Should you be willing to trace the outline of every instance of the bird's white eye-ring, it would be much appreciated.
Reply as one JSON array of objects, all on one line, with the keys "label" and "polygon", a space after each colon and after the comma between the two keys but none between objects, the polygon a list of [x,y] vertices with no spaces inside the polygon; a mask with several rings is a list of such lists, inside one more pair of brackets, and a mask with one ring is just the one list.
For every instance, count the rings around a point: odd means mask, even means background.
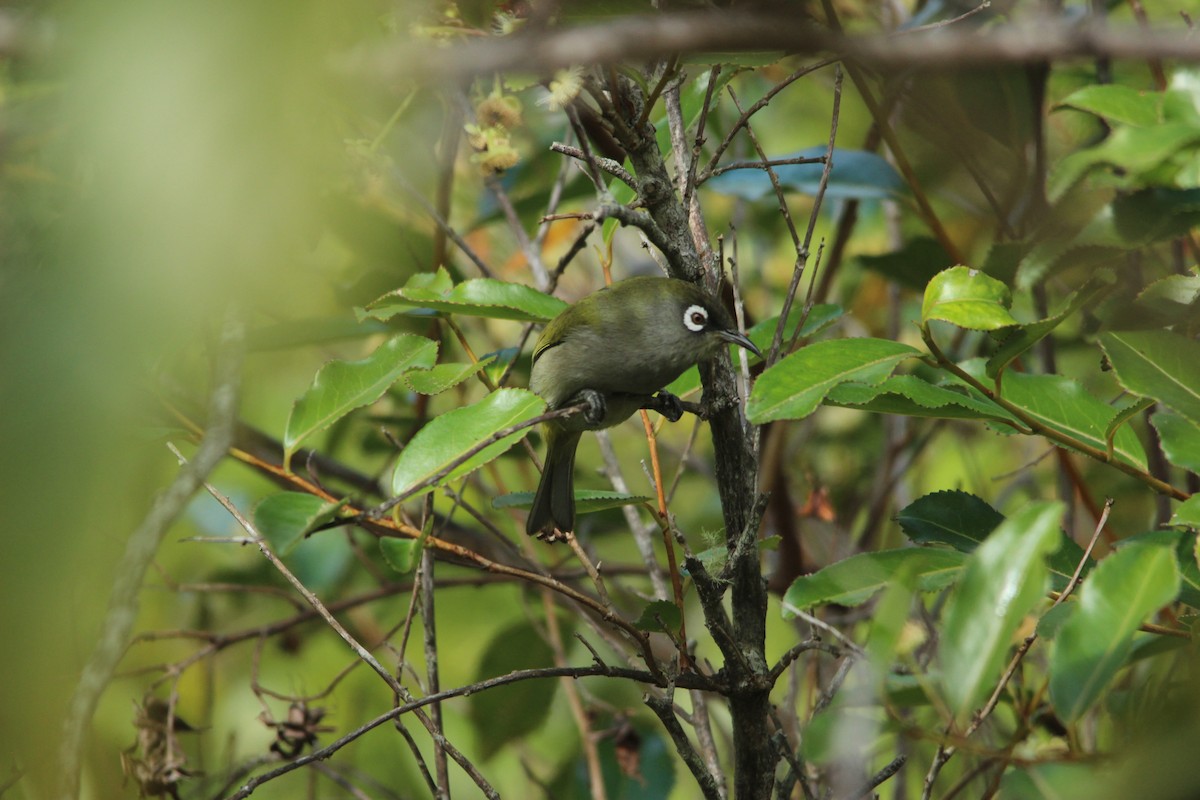
[{"label": "bird's white eye-ring", "polygon": [[690,331],[697,332],[704,330],[708,322],[708,312],[702,305],[691,305],[685,311],[683,320],[685,325]]}]

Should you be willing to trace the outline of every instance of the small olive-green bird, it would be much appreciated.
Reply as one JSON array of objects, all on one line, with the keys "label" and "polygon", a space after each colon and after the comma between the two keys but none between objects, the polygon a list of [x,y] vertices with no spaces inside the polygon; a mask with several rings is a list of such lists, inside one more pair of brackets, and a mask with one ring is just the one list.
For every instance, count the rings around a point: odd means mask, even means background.
[{"label": "small olive-green bird", "polygon": [[530,535],[553,536],[554,530],[573,531],[575,519],[573,472],[576,449],[582,432],[615,426],[641,408],[655,409],[674,422],[683,414],[679,399],[661,390],[694,364],[715,355],[726,343],[734,343],[762,357],[759,349],[743,334],[739,333],[727,310],[691,282],[659,277],[634,277],[594,293],[564,310],[548,324],[534,347],[530,388],[544,399],[551,410],[583,403],[587,411],[546,423],[547,453],[543,472],[525,528]]}]

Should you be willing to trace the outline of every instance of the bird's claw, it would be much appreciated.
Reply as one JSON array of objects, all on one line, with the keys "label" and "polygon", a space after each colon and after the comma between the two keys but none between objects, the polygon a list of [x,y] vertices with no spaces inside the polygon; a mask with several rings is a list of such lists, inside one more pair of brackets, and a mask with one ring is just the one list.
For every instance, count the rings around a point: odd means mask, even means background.
[{"label": "bird's claw", "polygon": [[676,422],[681,418],[684,412],[683,402],[675,395],[666,391],[660,391],[651,398],[645,407],[651,410],[656,411],[671,422]]},{"label": "bird's claw", "polygon": [[587,406],[583,413],[585,421],[590,425],[600,425],[606,415],[606,402],[604,397],[600,392],[590,389],[584,389],[578,393],[577,399]]}]

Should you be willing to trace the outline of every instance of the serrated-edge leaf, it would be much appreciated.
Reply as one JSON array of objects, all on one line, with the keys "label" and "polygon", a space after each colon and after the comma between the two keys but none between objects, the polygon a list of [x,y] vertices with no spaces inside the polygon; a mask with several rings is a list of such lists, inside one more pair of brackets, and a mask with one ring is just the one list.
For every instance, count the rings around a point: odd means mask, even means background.
[{"label": "serrated-edge leaf", "polygon": [[438,364],[426,370],[414,370],[406,372],[403,376],[405,385],[412,391],[426,395],[436,395],[458,385],[489,365],[496,356],[489,356],[472,363],[446,363]]},{"label": "serrated-edge leaf", "polygon": [[366,306],[366,314],[377,319],[386,319],[414,308],[447,313],[534,322],[547,322],[568,306],[566,302],[524,285],[491,278],[477,278],[448,287],[443,280],[427,284],[410,282],[406,286],[387,293]]},{"label": "serrated-edge leaf", "polygon": [[1095,302],[1098,295],[1105,293],[1114,285],[1111,276],[1106,275],[1107,281],[1099,278],[1090,281],[1088,286],[1072,294],[1063,310],[1057,314],[1045,319],[1032,323],[1020,325],[1009,333],[987,362],[985,374],[994,379],[1013,361],[1050,333],[1067,318],[1075,313],[1085,305]]},{"label": "serrated-edge leaf", "polygon": [[1008,311],[1011,304],[1011,295],[1007,286],[978,270],[962,265],[957,265],[938,273],[928,284],[923,297],[921,318],[923,324],[933,320],[945,321],[960,327],[975,330],[995,330],[1018,324]]},{"label": "serrated-edge leaf", "polygon": [[[491,393],[477,403],[439,415],[422,428],[401,452],[393,469],[392,488],[395,495],[403,495],[448,467],[452,463],[499,431],[534,418],[545,411],[545,402],[533,393],[523,389],[505,388]],[[443,483],[457,479],[499,456],[529,432],[528,427],[487,446],[450,470],[438,483]],[[432,485],[421,489],[418,494],[432,490]]]},{"label": "serrated-edge leaf", "polygon": [[1065,509],[1061,502],[1030,503],[999,525],[969,559],[955,591],[949,600],[942,632],[941,660],[943,685],[949,705],[959,723],[965,721],[991,685],[998,679],[1015,632],[1023,619],[1045,595],[1047,572],[1044,559],[1060,542],[1059,524]]},{"label": "serrated-edge leaf", "polygon": [[1106,449],[1110,459],[1113,455],[1114,447],[1114,441],[1119,429],[1136,416],[1155,404],[1155,400],[1148,398],[1142,398],[1117,411],[1106,427],[1105,436],[1107,445]]},{"label": "serrated-edge leaf", "polygon": [[[1005,375],[1002,396],[1042,424],[1100,450],[1105,450],[1108,445],[1105,432],[1114,412],[1112,408],[1095,397],[1077,380],[1065,376],[1011,372]],[[1113,440],[1115,456],[1142,469],[1146,468],[1145,452],[1137,435],[1126,426],[1117,430]],[[979,380],[986,380],[980,359],[972,359],[959,365]]]},{"label": "serrated-edge leaf", "polygon": [[369,356],[358,361],[331,361],[319,369],[309,389],[294,403],[285,428],[284,441],[286,462],[305,438],[327,427],[351,411],[375,402],[408,369],[420,366],[431,366],[436,358],[438,343],[426,338],[409,334],[398,334],[382,344]]},{"label": "serrated-edge leaf", "polygon": [[1200,425],[1200,343],[1168,331],[1147,331],[1111,332],[1101,334],[1099,341],[1113,367],[1118,380],[1124,388],[1136,394],[1155,398],[1192,421]]},{"label": "serrated-edge leaf", "polygon": [[[577,513],[590,513],[647,502],[654,499],[648,496],[598,490],[577,489],[574,493]],[[527,509],[531,507],[534,496],[534,492],[512,492],[492,498],[493,509],[516,508]]]},{"label": "serrated-edge leaf", "polygon": [[913,375],[901,375],[888,378],[876,385],[847,382],[834,387],[822,402],[828,405],[859,408],[866,411],[937,418],[972,419],[988,419],[1006,422],[1014,420],[1004,409],[987,399],[950,388],[929,383]]},{"label": "serrated-edge leaf", "polygon": [[1174,510],[1169,525],[1189,527],[1194,530],[1200,530],[1200,494],[1196,494],[1184,501]]},{"label": "serrated-edge leaf", "polygon": [[1145,619],[1173,600],[1179,591],[1179,577],[1175,554],[1169,546],[1146,542],[1127,545],[1100,562],[1080,588],[1078,606],[1056,635],[1050,653],[1050,697],[1059,716],[1067,722],[1075,721],[1093,704],[1123,664],[1130,651],[1134,634]]},{"label": "serrated-edge leaf", "polygon": [[831,603],[852,606],[865,602],[888,585],[889,581],[903,568],[915,579],[915,587],[922,592],[936,591],[946,587],[958,577],[966,557],[956,550],[938,548],[908,547],[898,549],[857,554],[823,568],[815,573],[797,578],[784,595],[782,606],[785,618],[794,615],[796,611],[818,605]]},{"label": "serrated-edge leaf", "polygon": [[811,414],[834,386],[849,381],[876,383],[887,377],[899,361],[921,355],[920,351],[907,345],[884,339],[856,338],[816,342],[791,354],[765,371],[754,384],[747,406],[747,418],[756,424],[783,418],[797,419]]},{"label": "serrated-edge leaf", "polygon": [[983,499],[962,490],[944,490],[922,496],[897,513],[897,521],[908,538],[916,544],[945,544],[967,553],[973,552],[984,539],[1004,521],[1004,516]]},{"label": "serrated-edge leaf", "polygon": [[678,607],[672,602],[667,600],[656,600],[649,603],[643,610],[638,619],[634,622],[634,626],[641,630],[655,632],[674,633],[679,627],[681,618]]},{"label": "serrated-edge leaf", "polygon": [[1200,424],[1195,423],[1183,416],[1164,409],[1158,411],[1151,416],[1151,423],[1157,432],[1164,454],[1169,462],[1181,468],[1200,474]]}]

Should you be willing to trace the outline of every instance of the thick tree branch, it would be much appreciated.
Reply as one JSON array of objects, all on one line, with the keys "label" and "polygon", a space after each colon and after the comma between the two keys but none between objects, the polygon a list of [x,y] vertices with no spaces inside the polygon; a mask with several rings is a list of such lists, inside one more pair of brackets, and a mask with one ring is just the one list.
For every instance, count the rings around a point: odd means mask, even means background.
[{"label": "thick tree branch", "polygon": [[399,42],[342,56],[337,66],[344,72],[389,83],[406,80],[456,82],[481,74],[516,69],[547,74],[575,64],[612,64],[650,59],[667,53],[784,51],[791,53],[833,53],[876,68],[938,68],[1016,64],[1074,59],[1152,59],[1200,62],[1200,39],[1183,30],[1159,31],[1076,23],[1064,17],[1047,17],[988,27],[959,25],[899,34],[845,35],[811,24],[792,11],[780,9],[737,12],[707,11],[624,17],[594,25],[534,31],[524,35],[470,40],[454,47]]}]

